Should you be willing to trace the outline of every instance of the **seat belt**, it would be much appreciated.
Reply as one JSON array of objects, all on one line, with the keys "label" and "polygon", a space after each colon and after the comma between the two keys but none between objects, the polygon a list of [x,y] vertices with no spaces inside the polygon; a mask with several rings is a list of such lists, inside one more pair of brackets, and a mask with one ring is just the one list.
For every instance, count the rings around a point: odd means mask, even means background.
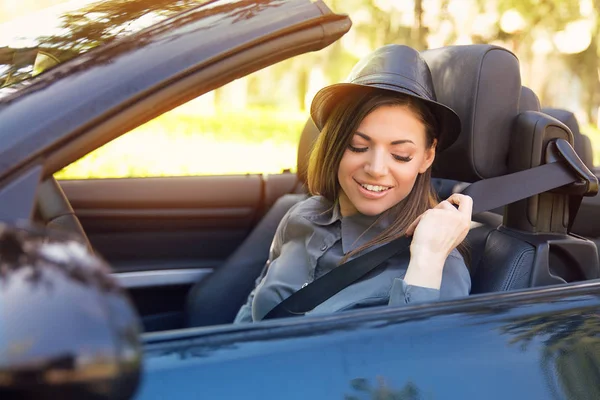
[{"label": "seat belt", "polygon": [[[473,198],[473,214],[483,212],[558,188],[570,193],[569,223],[568,228],[570,230],[583,196],[592,196],[598,193],[598,179],[583,163],[566,140],[557,139],[549,143],[547,163],[533,168],[475,182],[460,192]],[[411,238],[400,237],[344,263],[291,295],[268,312],[264,319],[279,318],[297,315],[303,315],[364,276],[393,256],[409,249]]]},{"label": "seat belt", "polygon": [[279,318],[305,314],[337,293],[358,280],[393,256],[407,250],[410,246],[411,238],[402,236],[346,262],[297,291],[277,305],[263,319]]},{"label": "seat belt", "polygon": [[558,163],[551,163],[542,165],[534,168],[505,175],[478,181],[471,184],[459,193],[470,196],[473,200],[473,209],[472,214],[476,214],[487,211],[563,186],[570,184],[578,180],[578,178],[573,172],[565,170],[564,166]]},{"label": "seat belt", "polygon": [[582,200],[583,196],[594,196],[598,193],[599,185],[598,179],[585,165],[577,155],[571,145],[565,139],[555,139],[548,144],[546,155],[546,164],[509,174],[477,181],[466,187],[461,193],[470,196],[473,200],[473,208],[472,215],[519,201],[535,195],[559,188],[562,193],[570,194],[569,199],[569,219],[567,231],[570,231]]}]

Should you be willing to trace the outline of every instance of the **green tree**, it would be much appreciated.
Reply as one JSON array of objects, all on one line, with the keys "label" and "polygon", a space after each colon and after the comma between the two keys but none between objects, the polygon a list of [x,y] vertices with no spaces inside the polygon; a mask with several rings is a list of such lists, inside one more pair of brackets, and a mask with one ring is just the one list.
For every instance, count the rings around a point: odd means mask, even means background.
[{"label": "green tree", "polygon": [[[500,0],[497,5],[500,15],[509,10],[517,10],[522,16],[525,22],[524,28],[515,33],[506,33],[499,30],[499,38],[511,40],[515,44],[514,51],[521,57],[529,61],[532,57],[534,39],[542,35],[551,40],[554,34],[567,28],[568,24],[578,20],[587,19],[593,22],[591,32],[591,43],[584,51],[574,54],[562,54],[556,50],[549,56],[561,58],[572,73],[580,79],[583,92],[581,100],[589,122],[594,123],[598,122],[597,110],[600,105],[600,12],[600,0],[591,0],[594,12],[592,16],[584,16],[581,12],[581,1],[567,0]],[[541,93],[542,103],[553,102]],[[552,84],[552,77],[548,77],[548,85]]]}]

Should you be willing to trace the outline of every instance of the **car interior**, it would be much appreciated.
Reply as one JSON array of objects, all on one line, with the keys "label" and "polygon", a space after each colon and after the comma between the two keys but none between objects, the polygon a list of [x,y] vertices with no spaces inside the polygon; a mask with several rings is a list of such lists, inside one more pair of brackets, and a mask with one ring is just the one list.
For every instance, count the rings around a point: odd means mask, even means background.
[{"label": "car interior", "polygon": [[[129,292],[147,332],[231,323],[253,287],[266,262],[271,241],[280,220],[290,207],[307,196],[305,185],[307,161],[311,146],[319,132],[310,119],[304,127],[298,148],[297,173],[265,176],[260,175],[204,177],[108,179],[57,182],[52,178],[44,182],[39,192],[38,217],[50,227],[69,230],[83,237],[91,247],[112,265],[115,277]],[[464,124],[457,143],[435,156],[433,188],[442,199],[474,182],[536,167],[549,161],[549,143],[558,138],[571,142],[588,168],[593,167],[590,142],[579,131],[574,115],[564,110],[542,109],[535,93],[521,84],[518,60],[510,51],[491,45],[449,46],[422,52],[432,72],[438,100],[456,111]],[[597,279],[600,274],[597,245],[587,238],[600,238],[600,231],[593,226],[595,214],[600,212],[594,197],[585,198],[570,233],[567,228],[575,212],[569,206],[582,196],[593,193],[588,181],[536,195],[475,216],[467,240],[471,253],[472,294],[506,291]]]}]

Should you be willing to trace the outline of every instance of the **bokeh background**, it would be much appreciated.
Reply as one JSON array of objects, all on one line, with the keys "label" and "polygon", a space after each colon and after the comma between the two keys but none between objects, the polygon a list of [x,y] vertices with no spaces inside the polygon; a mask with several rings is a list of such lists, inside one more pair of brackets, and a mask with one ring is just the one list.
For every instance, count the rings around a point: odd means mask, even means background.
[{"label": "bokeh background", "polygon": [[[600,0],[324,0],[336,12],[348,14],[354,23],[351,31],[340,40],[322,51],[299,56],[255,73],[185,104],[128,133],[57,173],[57,177],[63,179],[257,173],[278,173],[285,169],[295,170],[297,142],[313,96],[322,86],[344,80],[357,60],[379,46],[391,43],[407,44],[421,50],[449,45],[480,43],[496,44],[514,52],[520,60],[523,84],[531,88],[538,94],[543,107],[564,108],[575,112],[584,133],[590,136],[594,147],[595,165],[600,164]],[[184,9],[205,2],[198,0],[115,0],[100,2],[93,0],[0,0],[0,86],[6,91],[35,75],[96,46],[119,38]]]}]

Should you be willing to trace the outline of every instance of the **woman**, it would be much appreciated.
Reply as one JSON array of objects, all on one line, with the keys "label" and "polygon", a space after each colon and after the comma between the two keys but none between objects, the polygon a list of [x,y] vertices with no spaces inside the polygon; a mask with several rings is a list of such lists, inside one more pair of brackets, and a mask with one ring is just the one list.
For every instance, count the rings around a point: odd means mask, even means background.
[{"label": "woman", "polygon": [[262,320],[268,312],[295,292],[336,268],[344,268],[343,263],[403,235],[412,236],[410,251],[393,256],[386,263],[315,307],[309,314],[323,314],[365,306],[385,304],[396,305],[466,296],[470,289],[470,276],[462,255],[458,250],[470,227],[472,202],[469,197],[456,194],[438,204],[431,190],[431,168],[436,152],[451,145],[460,131],[460,120],[454,112],[436,101],[429,68],[417,51],[407,46],[391,45],[378,49],[357,64],[350,75],[349,82],[326,87],[315,96],[311,108],[311,116],[321,131],[312,151],[308,171],[308,187],[312,197],[293,206],[281,221],[272,244],[268,266],[236,318],[236,323]]}]

